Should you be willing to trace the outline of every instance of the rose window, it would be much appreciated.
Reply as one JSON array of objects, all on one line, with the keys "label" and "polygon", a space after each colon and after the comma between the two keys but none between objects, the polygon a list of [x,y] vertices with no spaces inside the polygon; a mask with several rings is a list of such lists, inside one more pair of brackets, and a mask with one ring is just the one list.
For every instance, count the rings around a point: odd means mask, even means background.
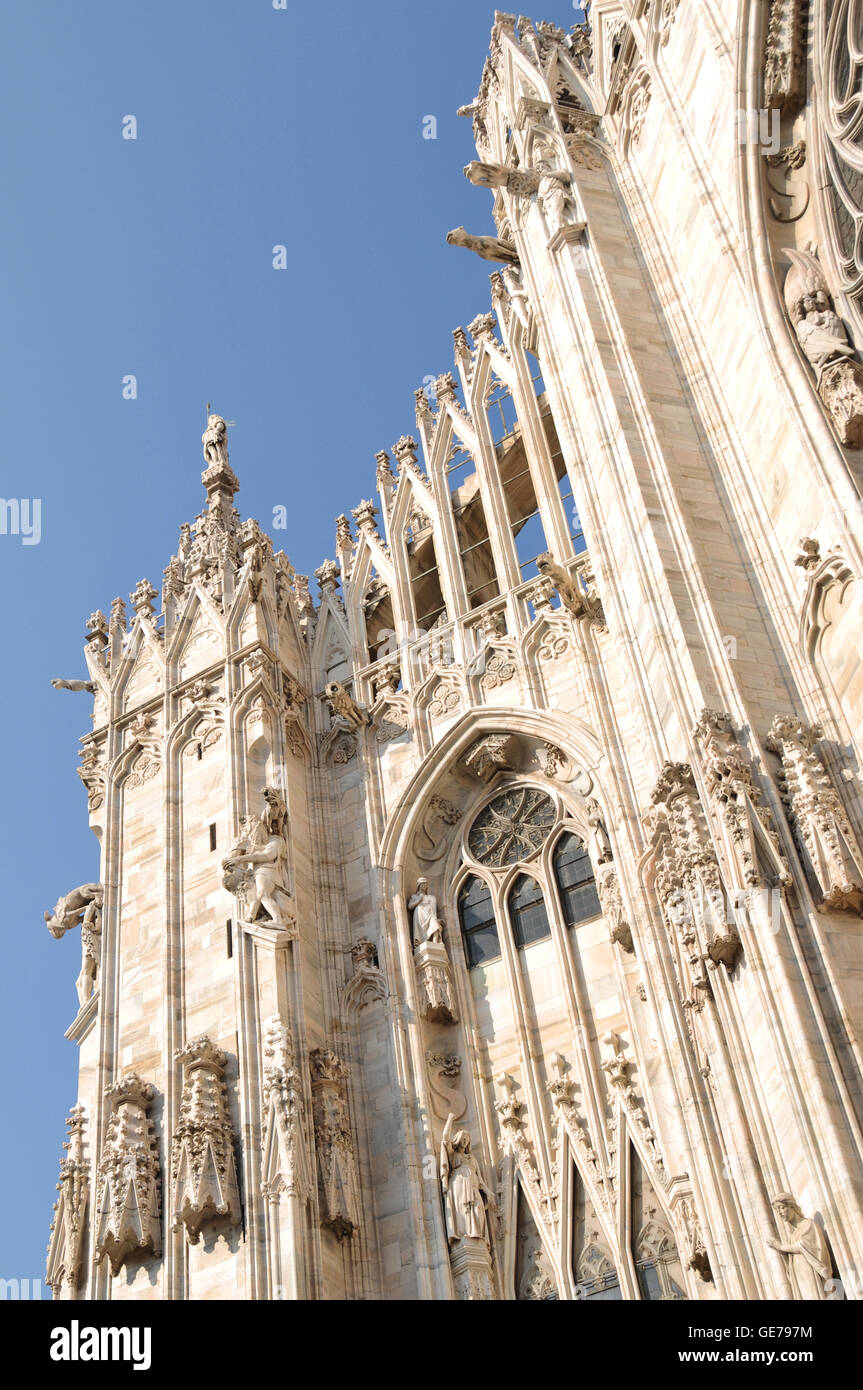
[{"label": "rose window", "polygon": [[556,822],[556,812],[554,804],[548,795],[536,788],[523,788],[508,791],[494,798],[477,817],[468,835],[468,849],[475,860],[491,867],[504,867],[533,856],[539,851]]}]

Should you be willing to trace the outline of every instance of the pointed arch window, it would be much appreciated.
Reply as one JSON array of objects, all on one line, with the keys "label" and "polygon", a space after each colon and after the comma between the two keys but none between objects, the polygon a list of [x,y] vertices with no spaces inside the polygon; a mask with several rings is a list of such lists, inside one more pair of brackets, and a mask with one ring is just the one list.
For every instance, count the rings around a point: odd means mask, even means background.
[{"label": "pointed arch window", "polygon": [[515,942],[518,947],[524,947],[550,936],[551,932],[541,887],[537,880],[528,875],[521,874],[510,891],[507,904]]},{"label": "pointed arch window", "polygon": [[459,894],[458,905],[462,936],[468,967],[473,968],[500,957],[500,948],[497,925],[490,891],[483,880],[472,875],[464,884]]},{"label": "pointed arch window", "polygon": [[601,908],[595,882],[592,863],[583,842],[574,834],[567,832],[560,839],[553,853],[553,865],[555,880],[559,893],[564,923],[568,928],[601,915]]}]

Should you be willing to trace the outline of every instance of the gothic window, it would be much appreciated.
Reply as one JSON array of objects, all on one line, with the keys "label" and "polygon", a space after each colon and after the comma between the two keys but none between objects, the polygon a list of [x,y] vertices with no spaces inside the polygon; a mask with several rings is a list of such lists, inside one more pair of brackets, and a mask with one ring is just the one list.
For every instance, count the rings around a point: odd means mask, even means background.
[{"label": "gothic window", "polygon": [[559,445],[555,440],[555,448],[551,458],[557,480],[560,500],[564,510],[568,529],[576,556],[584,553],[587,547],[577,505],[574,498],[572,486]]},{"label": "gothic window", "polygon": [[470,455],[459,446],[455,444],[446,470],[470,609],[478,607],[496,597],[499,591],[486,518],[476,466]]},{"label": "gothic window", "polygon": [[418,514],[412,517],[407,545],[410,577],[416,627],[425,633],[446,613],[439,577],[438,565],[431,523],[426,517]]},{"label": "gothic window", "polygon": [[841,288],[853,306],[857,317],[857,333],[863,331],[863,154],[860,113],[863,108],[863,55],[859,38],[863,24],[863,7],[860,0],[833,0],[817,7],[815,46],[821,60],[814,67],[821,80],[818,106],[821,122],[825,168],[821,184],[824,191],[822,209],[830,230],[833,250],[841,276]]},{"label": "gothic window", "polygon": [[517,416],[510,389],[506,384],[495,378],[491,383],[486,396],[486,406],[492,440],[497,444],[514,431],[517,423]]},{"label": "gothic window", "polygon": [[392,598],[389,588],[382,578],[373,570],[363,597],[362,607],[365,623],[368,643],[373,651],[381,645],[386,645],[387,641],[392,639],[395,627]]},{"label": "gothic window", "polygon": [[555,849],[553,857],[553,869],[560,897],[563,919],[568,928],[581,922],[601,915],[601,907],[597,893],[591,861],[582,841],[572,833],[567,833],[562,836]]},{"label": "gothic window", "polygon": [[573,1222],[572,1269],[577,1287],[577,1296],[583,1300],[609,1301],[618,1300],[622,1297],[613,1257],[600,1231],[596,1216],[577,1170],[573,1167]]},{"label": "gothic window", "polygon": [[463,941],[469,969],[500,957],[498,931],[490,891],[485,883],[479,877],[471,876],[463,886],[459,894],[458,906]]},{"label": "gothic window", "polygon": [[542,370],[536,357],[531,352],[526,352],[526,357],[529,371],[536,395],[541,397],[545,392],[545,386],[542,374]]},{"label": "gothic window", "polygon": [[519,1183],[517,1201],[515,1291],[517,1301],[558,1301],[558,1292],[551,1268],[545,1254],[539,1232]]},{"label": "gothic window", "polygon": [[514,437],[500,460],[500,474],[505,496],[510,526],[522,580],[533,574],[536,557],[547,549],[546,541],[524,443],[523,437],[519,435]]},{"label": "gothic window", "polygon": [[643,1166],[635,1150],[631,1148],[631,1193],[633,1242],[632,1247],[641,1297],[645,1301],[677,1301],[686,1299],[683,1274],[675,1241],[667,1226]]},{"label": "gothic window", "polygon": [[468,847],[471,855],[479,862],[498,869],[535,855],[548,837],[556,818],[554,805],[549,795],[536,788],[524,787],[509,790],[494,798],[475,819],[468,838]]},{"label": "gothic window", "polygon": [[527,875],[520,875],[510,892],[507,904],[515,942],[518,947],[525,947],[550,935],[550,929],[541,887],[535,879]]}]

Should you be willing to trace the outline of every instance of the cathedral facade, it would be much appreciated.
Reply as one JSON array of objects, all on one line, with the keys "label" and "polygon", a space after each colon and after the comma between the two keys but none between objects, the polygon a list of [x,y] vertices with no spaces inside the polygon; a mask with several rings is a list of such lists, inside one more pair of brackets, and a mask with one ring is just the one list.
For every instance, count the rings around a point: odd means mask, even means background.
[{"label": "cathedral facade", "polygon": [[54,936],[81,930],[80,1010],[66,1033],[81,1057],[47,1259],[54,1297],[83,1299],[684,1300],[863,1297],[863,783],[863,622],[863,302],[860,0],[594,0],[588,22],[569,31],[498,13],[471,119],[477,156],[466,168],[490,235],[454,229],[449,242],[489,261],[490,302],[453,336],[453,365],[415,397],[415,426],[376,458],[375,495],[336,518],[335,552],[309,583],[255,521],[240,518],[224,420],[211,414],[204,433],[203,512],[182,530],[159,594],[147,580],[88,621],[86,684],[94,707],[79,766],[100,855],[99,879],[68,891],[45,917]]}]

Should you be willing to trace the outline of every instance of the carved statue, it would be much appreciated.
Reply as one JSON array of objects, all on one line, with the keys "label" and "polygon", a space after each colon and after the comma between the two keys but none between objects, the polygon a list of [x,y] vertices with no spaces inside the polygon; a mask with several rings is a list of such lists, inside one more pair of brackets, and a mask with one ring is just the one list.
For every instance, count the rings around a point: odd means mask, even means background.
[{"label": "carved statue", "polygon": [[567,219],[571,201],[568,189],[571,182],[571,177],[568,172],[554,167],[550,161],[544,160],[537,166],[540,173],[537,196],[541,208],[552,231],[558,230]]},{"label": "carved statue", "polygon": [[69,680],[55,678],[50,681],[53,688],[59,690],[67,690],[77,692],[95,693],[95,682],[75,679]]},{"label": "carved statue", "polygon": [[601,809],[597,801],[592,798],[587,803],[587,816],[590,829],[587,846],[590,857],[595,866],[609,862],[613,857],[611,846],[605,827]]},{"label": "carved statue", "polygon": [[443,1191],[448,1241],[450,1245],[464,1238],[481,1240],[488,1243],[488,1228],[487,1211],[490,1195],[480,1171],[479,1165],[471,1150],[471,1140],[467,1131],[461,1129],[453,1134],[455,1115],[450,1111],[442,1137],[440,1155],[440,1178]]},{"label": "carved statue", "polygon": [[246,920],[254,924],[262,912],[267,914],[260,924],[284,930],[293,927],[296,921],[294,900],[286,885],[287,827],[288,819],[284,801],[274,788],[265,788],[263,792],[267,807],[260,817],[245,817],[243,824],[244,834],[223,863],[223,886],[243,900]]},{"label": "carved statue", "polygon": [[223,464],[228,465],[227,429],[225,420],[217,415],[211,413],[208,417],[207,426],[202,436],[203,453],[204,459],[208,466]]},{"label": "carved statue", "polygon": [[61,939],[66,932],[80,925],[82,932],[82,966],[76,985],[79,1003],[82,1008],[94,992],[101,956],[101,924],[103,901],[103,886],[97,882],[80,886],[59,899],[52,913],[44,912],[44,918],[49,930],[56,939]]},{"label": "carved statue", "polygon": [[438,917],[437,899],[430,894],[428,880],[422,877],[417,880],[416,891],[409,899],[407,906],[413,913],[413,923],[414,945],[424,940],[441,943],[443,926]]},{"label": "carved statue", "polygon": [[790,1193],[781,1193],[770,1202],[778,1217],[790,1228],[789,1239],[784,1243],[773,1238],[767,1238],[767,1244],[786,1257],[789,1271],[797,1285],[801,1298],[814,1301],[826,1298],[825,1283],[831,1279],[832,1269],[830,1256],[825,1235],[820,1226],[811,1218],[805,1218],[798,1204]]},{"label": "carved statue", "polygon": [[520,262],[515,246],[509,242],[497,237],[485,235],[475,235],[467,233],[464,227],[457,227],[447,234],[447,244],[460,246],[473,251],[482,258],[489,261],[502,263],[518,267]]},{"label": "carved statue", "polygon": [[340,720],[343,726],[353,731],[369,723],[369,716],[367,711],[356,704],[344,685],[340,682],[332,681],[327,684],[324,697],[329,705],[335,721]]},{"label": "carved statue", "polygon": [[587,612],[589,607],[586,595],[563,567],[556,562],[549,551],[537,556],[536,564],[540,574],[549,579],[558,591],[563,606],[575,617],[581,617]]},{"label": "carved statue", "polygon": [[792,263],[785,280],[784,293],[786,308],[803,351],[815,372],[819,396],[832,417],[843,444],[856,448],[863,446],[863,365],[858,361],[841,319],[835,312],[829,287],[817,259],[808,252],[787,250],[785,254]]}]

